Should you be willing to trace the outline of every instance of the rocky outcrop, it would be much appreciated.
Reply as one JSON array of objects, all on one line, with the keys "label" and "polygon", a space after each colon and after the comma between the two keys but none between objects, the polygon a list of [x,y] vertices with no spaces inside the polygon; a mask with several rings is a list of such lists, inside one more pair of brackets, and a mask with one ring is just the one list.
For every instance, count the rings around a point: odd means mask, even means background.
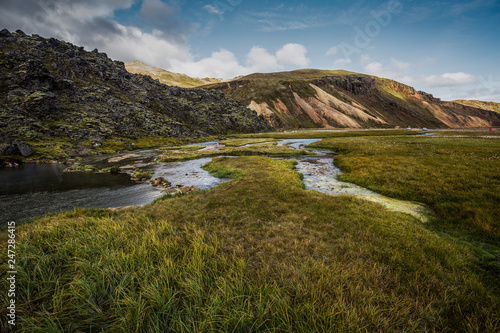
[{"label": "rocky outcrop", "polygon": [[13,142],[13,140],[5,136],[0,136],[0,155],[21,155],[25,157],[28,157],[34,154],[35,152],[32,146],[28,144],[18,141]]},{"label": "rocky outcrop", "polygon": [[[89,52],[80,47],[52,38],[46,39],[36,35],[28,36],[20,31],[12,33],[4,29],[0,33],[0,133],[19,140],[35,140],[45,137],[55,137],[78,141],[89,140],[96,146],[106,139],[121,137],[130,138],[160,136],[195,137],[232,132],[254,132],[272,129],[264,119],[238,102],[227,98],[220,92],[167,86],[147,76],[128,73],[122,62],[109,59],[106,54],[94,50]],[[24,146],[20,150],[27,152]]]}]

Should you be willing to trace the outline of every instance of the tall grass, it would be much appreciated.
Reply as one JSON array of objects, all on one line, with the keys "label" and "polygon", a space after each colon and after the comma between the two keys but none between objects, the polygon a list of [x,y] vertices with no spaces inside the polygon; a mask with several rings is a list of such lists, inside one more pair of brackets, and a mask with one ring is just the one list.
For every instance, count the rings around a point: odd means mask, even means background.
[{"label": "tall grass", "polygon": [[341,178],[390,196],[402,199],[423,202],[430,206],[443,223],[450,223],[462,232],[475,235],[483,239],[500,242],[500,142],[494,138],[452,137],[389,137],[365,138],[326,139],[311,145],[318,148],[335,150],[340,153],[335,159],[335,164],[345,172]]},{"label": "tall grass", "polygon": [[[17,324],[25,331],[56,332],[309,332],[363,331],[386,332],[421,331],[465,331],[494,332],[500,329],[500,299],[486,283],[476,256],[467,248],[428,230],[411,216],[388,211],[376,204],[346,196],[330,197],[317,192],[304,190],[298,174],[293,171],[293,162],[260,157],[215,158],[206,168],[211,172],[235,178],[208,191],[195,192],[178,197],[166,197],[148,206],[117,211],[82,209],[47,217],[17,228],[18,259]],[[1,317],[5,318],[6,301],[2,299]],[[1,285],[6,286],[3,272]],[[2,320],[2,330],[8,325]]]}]

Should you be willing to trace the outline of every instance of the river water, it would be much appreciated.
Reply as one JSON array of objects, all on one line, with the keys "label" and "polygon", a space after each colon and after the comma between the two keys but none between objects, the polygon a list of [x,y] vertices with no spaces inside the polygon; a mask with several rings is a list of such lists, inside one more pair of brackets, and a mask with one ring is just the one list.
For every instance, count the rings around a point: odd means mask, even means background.
[{"label": "river water", "polygon": [[[107,174],[75,172],[63,172],[65,165],[40,164],[36,165],[24,165],[17,168],[0,168],[0,225],[12,221],[21,221],[47,214],[70,210],[76,207],[110,208],[134,205],[144,205],[163,195],[162,191],[153,187],[147,182],[136,182],[131,180],[129,175],[124,173],[115,175]],[[86,158],[79,162],[83,165],[91,165],[102,168],[114,165],[126,171],[130,171],[138,167],[155,172],[152,178],[163,177],[173,184],[194,185],[201,189],[207,189],[227,180],[211,176],[200,167],[213,159],[205,158],[187,161],[164,163],[155,162],[155,158],[160,154],[161,150],[143,150],[114,155],[100,155]],[[422,205],[391,199],[356,185],[339,181],[336,177],[341,171],[333,165],[334,153],[325,151],[312,150],[316,155],[297,158],[296,170],[304,175],[304,185],[307,190],[314,190],[331,195],[347,194],[380,203],[390,209],[410,214],[421,219]],[[321,139],[295,139],[280,141],[278,144],[300,149]],[[219,142],[207,142],[195,144],[216,147]]]},{"label": "river water", "polygon": [[[76,207],[110,208],[134,205],[144,205],[163,195],[162,191],[153,187],[147,182],[136,182],[131,179],[129,174],[121,173],[116,175],[97,173],[73,172],[63,172],[66,166],[59,164],[39,164],[35,165],[25,165],[15,168],[6,168],[0,169],[0,225],[12,221],[21,221],[47,214],[71,210]],[[107,155],[101,155],[85,158],[79,161],[82,165],[91,165],[101,168],[112,166],[121,167],[125,172],[138,168],[154,171],[153,178],[163,177],[173,184],[194,185],[201,189],[207,189],[227,180],[210,176],[201,166],[211,161],[211,158],[169,163],[157,163],[153,161],[160,154],[160,150],[145,150],[119,154],[111,157]]]}]

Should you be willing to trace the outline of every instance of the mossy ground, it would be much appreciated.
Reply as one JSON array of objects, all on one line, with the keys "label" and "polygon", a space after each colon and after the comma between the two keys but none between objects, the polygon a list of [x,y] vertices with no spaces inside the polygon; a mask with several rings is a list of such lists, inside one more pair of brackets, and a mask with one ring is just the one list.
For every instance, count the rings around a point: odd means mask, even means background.
[{"label": "mossy ground", "polygon": [[[148,149],[166,146],[182,145],[187,143],[209,141],[216,139],[215,135],[201,138],[180,138],[162,137],[143,137],[131,139],[115,138],[105,140],[98,146],[94,146],[90,140],[79,142],[61,139],[47,138],[41,140],[29,141],[24,141],[34,147],[35,154],[28,158],[41,162],[54,161],[66,161],[71,158],[68,152],[78,153],[76,146],[82,146],[92,150],[87,155],[108,154],[114,154],[122,151],[138,149]],[[17,156],[20,161],[24,161],[27,158]]]},{"label": "mossy ground", "polygon": [[228,141],[230,146],[221,147],[214,149],[204,150],[206,149],[193,150],[190,146],[178,148],[164,150],[162,155],[157,160],[161,162],[169,162],[224,155],[231,156],[269,155],[270,156],[297,156],[308,155],[309,153],[303,150],[299,150],[279,145],[275,142],[268,142],[274,139],[259,140],[261,139],[256,140],[258,144],[244,147],[242,146],[251,143],[255,143],[255,140],[244,139],[244,140],[237,139]]}]

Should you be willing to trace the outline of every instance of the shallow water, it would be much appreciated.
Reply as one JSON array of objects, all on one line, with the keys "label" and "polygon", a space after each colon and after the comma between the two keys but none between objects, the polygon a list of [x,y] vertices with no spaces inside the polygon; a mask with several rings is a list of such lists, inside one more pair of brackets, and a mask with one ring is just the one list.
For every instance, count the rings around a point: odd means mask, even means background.
[{"label": "shallow water", "polygon": [[[95,173],[75,172],[63,172],[66,166],[59,164],[39,164],[35,165],[26,165],[16,168],[0,168],[0,225],[12,220],[17,222],[51,213],[71,210],[76,207],[108,208],[135,205],[144,205],[163,195],[162,190],[155,188],[147,182],[136,182],[131,180],[129,175],[124,173],[116,175]],[[163,177],[174,185],[179,184],[190,186],[194,185],[200,189],[207,189],[227,180],[210,176],[201,166],[209,162],[212,158],[206,158],[182,162],[160,163],[154,161],[160,152],[156,150],[143,150],[114,155],[99,155],[82,159],[81,164],[105,168],[113,165],[129,171],[138,167],[154,171],[153,178]],[[199,145],[211,145],[211,142]]]}]

